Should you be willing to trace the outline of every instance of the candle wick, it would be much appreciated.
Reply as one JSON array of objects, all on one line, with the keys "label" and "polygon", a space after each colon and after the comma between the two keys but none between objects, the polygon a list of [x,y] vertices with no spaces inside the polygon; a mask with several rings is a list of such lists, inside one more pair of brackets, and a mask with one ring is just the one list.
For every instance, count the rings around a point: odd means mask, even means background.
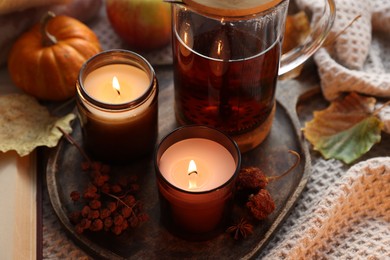
[{"label": "candle wick", "polygon": [[188,175],[194,174],[193,173],[197,174],[199,173],[195,170],[188,173]]},{"label": "candle wick", "polygon": [[117,92],[120,97],[120,92],[117,88],[116,90]]}]

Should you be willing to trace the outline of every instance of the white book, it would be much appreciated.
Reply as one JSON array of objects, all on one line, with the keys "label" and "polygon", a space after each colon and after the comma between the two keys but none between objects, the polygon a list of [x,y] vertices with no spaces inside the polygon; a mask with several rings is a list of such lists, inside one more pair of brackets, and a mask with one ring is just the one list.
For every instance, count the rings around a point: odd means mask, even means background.
[{"label": "white book", "polygon": [[19,157],[16,152],[9,152],[5,153],[0,153],[0,244],[1,259],[35,259],[37,255],[37,174],[35,157],[35,153],[23,157]]}]

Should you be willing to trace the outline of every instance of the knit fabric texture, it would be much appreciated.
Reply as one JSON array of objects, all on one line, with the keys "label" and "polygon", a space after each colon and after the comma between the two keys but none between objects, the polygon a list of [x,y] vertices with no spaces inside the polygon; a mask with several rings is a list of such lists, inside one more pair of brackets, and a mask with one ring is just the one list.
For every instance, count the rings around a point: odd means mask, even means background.
[{"label": "knit fabric texture", "polygon": [[[381,97],[387,100],[390,98],[390,1],[386,0],[373,0],[369,1],[361,0],[335,0],[336,10],[336,18],[332,29],[328,38],[328,43],[323,47],[318,50],[314,57],[320,75],[322,92],[325,98],[332,101],[345,92],[356,92],[377,97]],[[324,1],[312,0],[296,0],[297,4],[301,9],[310,11],[313,15],[313,25],[323,13],[323,5]],[[388,105],[379,115],[385,125],[385,131],[390,134],[390,108]]]},{"label": "knit fabric texture", "polygon": [[[305,210],[296,223],[284,235],[282,240],[265,255],[263,259],[356,259],[360,257],[364,259],[386,259],[390,258],[390,157],[379,157],[358,163],[341,175],[339,180],[332,185],[322,194],[317,194],[315,203],[306,202],[310,210]],[[316,173],[325,179],[318,180],[310,185],[315,185],[325,181],[327,176],[332,170],[329,165],[319,162],[323,165],[318,165],[323,173]]]}]

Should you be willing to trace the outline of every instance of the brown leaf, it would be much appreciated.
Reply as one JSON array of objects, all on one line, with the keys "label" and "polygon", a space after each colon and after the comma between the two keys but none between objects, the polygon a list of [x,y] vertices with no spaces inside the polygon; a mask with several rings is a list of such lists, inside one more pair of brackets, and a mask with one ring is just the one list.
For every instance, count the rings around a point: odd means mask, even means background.
[{"label": "brown leaf", "polygon": [[306,123],[303,129],[304,135],[313,146],[314,150],[318,151],[323,155],[325,159],[334,158],[339,159],[347,163],[351,163],[365,153],[371,149],[374,144],[380,142],[381,138],[380,134],[384,124],[373,114],[376,100],[374,98],[361,96],[355,93],[351,93],[343,99],[331,103],[329,107],[321,111],[315,111],[313,120]]},{"label": "brown leaf", "polygon": [[313,120],[305,124],[304,131],[306,137],[310,140],[318,136],[329,136],[338,133],[347,129],[371,115],[373,112],[376,101],[375,98],[361,96],[354,92],[352,92],[344,98],[331,103],[329,107],[321,111],[315,111]]},{"label": "brown leaf", "polygon": [[75,114],[69,114],[62,118],[52,117],[47,109],[47,108],[40,105],[35,98],[27,95],[17,94],[11,94],[0,97],[0,152],[6,152],[10,150],[14,150],[21,156],[25,156],[39,146],[45,146],[52,147],[56,146],[62,134],[57,128],[57,126],[61,127],[65,131],[69,133],[72,129],[69,123],[75,118]]}]

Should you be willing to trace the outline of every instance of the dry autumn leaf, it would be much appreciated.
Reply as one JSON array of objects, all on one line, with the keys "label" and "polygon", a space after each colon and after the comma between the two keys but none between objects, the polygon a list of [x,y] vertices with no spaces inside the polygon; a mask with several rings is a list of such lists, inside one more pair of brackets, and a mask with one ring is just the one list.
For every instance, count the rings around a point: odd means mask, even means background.
[{"label": "dry autumn leaf", "polygon": [[334,158],[341,160],[348,164],[354,161],[371,149],[374,144],[380,142],[381,138],[381,131],[383,127],[383,123],[373,114],[376,101],[375,98],[361,96],[356,93],[351,93],[342,99],[332,102],[329,107],[321,111],[315,111],[313,120],[306,123],[303,129],[304,134],[307,139],[313,146],[314,150],[318,151],[323,155],[325,159]]},{"label": "dry autumn leaf", "polygon": [[40,105],[34,97],[20,94],[11,94],[0,97],[0,151],[3,152],[14,150],[21,156],[25,156],[34,150],[37,146],[45,146],[52,147],[56,146],[62,134],[56,127],[60,127],[69,134],[72,130],[70,123],[76,116],[73,114],[69,114],[61,118],[54,117],[50,115],[46,107]]}]

